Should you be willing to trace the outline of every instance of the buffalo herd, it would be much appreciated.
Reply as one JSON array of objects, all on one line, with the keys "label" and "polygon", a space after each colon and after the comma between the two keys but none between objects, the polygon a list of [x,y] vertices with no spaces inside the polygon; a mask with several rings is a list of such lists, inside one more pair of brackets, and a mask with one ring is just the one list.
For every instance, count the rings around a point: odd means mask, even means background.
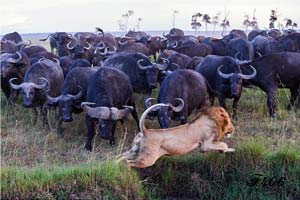
[{"label": "buffalo herd", "polygon": [[[172,119],[184,125],[193,111],[206,107],[208,100],[212,106],[216,97],[222,107],[226,109],[225,98],[233,99],[233,109],[232,118],[237,120],[237,108],[243,87],[258,87],[266,93],[269,112],[270,117],[276,117],[276,105],[275,96],[277,88],[289,88],[291,95],[287,109],[300,109],[300,33],[293,31],[282,32],[276,29],[266,30],[253,30],[248,34],[241,30],[234,29],[221,38],[187,35],[182,30],[174,28],[162,36],[153,36],[141,31],[130,31],[122,37],[118,37],[97,28],[95,32],[79,32],[73,35],[65,32],[55,32],[40,41],[49,40],[51,52],[39,45],[32,45],[30,41],[23,41],[21,35],[16,32],[3,35],[1,39],[1,87],[9,105],[14,104],[21,95],[23,108],[32,108],[35,115],[34,124],[40,115],[45,128],[49,130],[47,115],[49,109],[56,111],[56,125],[58,137],[63,137],[62,122],[72,122],[72,114],[86,113],[87,139],[85,146],[87,150],[92,150],[92,140],[97,129],[102,139],[108,140],[111,145],[115,144],[114,134],[117,121],[124,122],[124,118],[131,114],[139,129],[138,116],[134,93],[141,94],[145,108],[151,107],[153,103],[166,104],[170,106],[157,107],[148,114],[147,119],[157,118],[161,128],[168,128]],[[151,98],[152,90],[159,86],[158,98]]]}]

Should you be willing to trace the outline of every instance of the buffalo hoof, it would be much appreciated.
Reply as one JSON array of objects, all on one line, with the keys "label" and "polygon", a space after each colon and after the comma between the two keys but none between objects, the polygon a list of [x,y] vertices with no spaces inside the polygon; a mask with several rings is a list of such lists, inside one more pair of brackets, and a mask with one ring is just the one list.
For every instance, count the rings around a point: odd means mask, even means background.
[{"label": "buffalo hoof", "polygon": [[112,147],[113,146],[116,144],[115,141],[116,140],[110,140],[109,143]]},{"label": "buffalo hoof", "polygon": [[92,150],[92,146],[87,144],[86,143],[85,148],[86,150],[91,152]]}]

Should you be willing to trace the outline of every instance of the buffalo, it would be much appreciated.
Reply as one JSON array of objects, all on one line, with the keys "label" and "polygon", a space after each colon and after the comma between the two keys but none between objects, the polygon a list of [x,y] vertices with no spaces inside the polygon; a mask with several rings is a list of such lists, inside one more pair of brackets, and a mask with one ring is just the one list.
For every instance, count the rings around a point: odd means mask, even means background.
[{"label": "buffalo", "polygon": [[47,59],[43,59],[33,65],[27,70],[25,75],[24,80],[21,84],[16,84],[12,82],[18,78],[13,78],[8,81],[13,89],[21,91],[23,103],[22,104],[24,108],[33,108],[35,114],[34,125],[37,120],[37,112],[36,107],[40,110],[44,126],[48,131],[50,128],[48,123],[47,114],[47,107],[43,105],[45,104],[47,99],[46,90],[51,96],[56,97],[60,95],[60,89],[64,79],[63,72],[61,68],[58,63],[52,61]]},{"label": "buffalo", "polygon": [[242,88],[242,83],[243,79],[248,80],[254,78],[256,75],[256,71],[252,66],[251,69],[253,70],[249,75],[243,74],[236,60],[231,57],[227,56],[219,56],[211,55],[206,57],[205,57],[203,61],[196,67],[196,71],[200,73],[206,78],[208,87],[208,91],[211,104],[212,106],[214,103],[214,99],[216,95],[218,99],[220,104],[220,105],[226,109],[225,98],[233,98],[233,113],[232,117],[237,120],[237,105],[239,100],[241,96]]},{"label": "buffalo", "polygon": [[109,143],[112,145],[115,144],[114,134],[116,126],[116,122],[119,120],[123,120],[129,113],[131,113],[136,122],[138,128],[138,117],[137,113],[135,109],[135,103],[133,97],[133,91],[128,76],[120,70],[110,67],[102,67],[94,74],[93,74],[88,83],[87,94],[87,102],[83,102],[81,105],[83,109],[86,113],[86,122],[88,131],[88,135],[86,143],[85,148],[90,151],[92,150],[92,140],[95,134],[95,125],[98,121],[99,126],[99,130],[100,134],[103,139],[109,139]]},{"label": "buffalo", "polygon": [[[155,114],[157,116],[161,128],[168,128],[170,124],[170,119],[178,121],[182,124],[186,123],[188,116],[193,112],[191,111],[199,109],[206,104],[206,96],[207,88],[205,80],[203,76],[195,71],[191,70],[181,69],[183,70],[177,70],[172,73],[165,78],[162,83],[160,89],[157,100],[158,103],[162,103],[169,104],[171,107],[162,107],[154,113],[152,113],[152,118]],[[152,98],[148,98],[145,102],[146,107],[150,107]]]}]

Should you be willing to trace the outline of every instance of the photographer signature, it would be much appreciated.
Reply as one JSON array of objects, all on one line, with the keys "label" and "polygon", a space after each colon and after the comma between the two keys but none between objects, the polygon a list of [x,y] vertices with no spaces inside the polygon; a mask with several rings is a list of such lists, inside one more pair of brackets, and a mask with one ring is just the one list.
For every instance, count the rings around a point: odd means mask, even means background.
[{"label": "photographer signature", "polygon": [[271,176],[257,173],[254,173],[255,177],[254,177],[248,182],[247,183],[248,186],[260,186],[264,187],[269,186],[284,186],[287,179],[283,176],[279,177],[275,176]]}]

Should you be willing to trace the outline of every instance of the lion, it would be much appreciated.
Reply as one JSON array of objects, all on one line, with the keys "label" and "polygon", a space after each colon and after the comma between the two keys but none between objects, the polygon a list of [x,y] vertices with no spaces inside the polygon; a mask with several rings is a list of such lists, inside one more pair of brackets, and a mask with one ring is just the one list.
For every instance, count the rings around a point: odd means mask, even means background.
[{"label": "lion", "polygon": [[135,137],[131,149],[127,151],[120,156],[119,161],[126,160],[127,166],[137,168],[143,168],[151,166],[163,155],[173,156],[174,155],[183,155],[199,147],[201,151],[208,152],[206,151],[216,150],[224,152],[234,152],[236,149],[229,148],[227,144],[219,140],[225,136],[229,138],[234,131],[234,127],[226,110],[221,107],[211,107],[205,108],[190,122],[186,124],[172,128],[164,129],[147,129],[144,124],[147,114],[152,110],[162,106],[170,106],[167,104],[159,103],[161,104],[156,104],[150,107],[142,114],[139,125],[141,131]]}]

